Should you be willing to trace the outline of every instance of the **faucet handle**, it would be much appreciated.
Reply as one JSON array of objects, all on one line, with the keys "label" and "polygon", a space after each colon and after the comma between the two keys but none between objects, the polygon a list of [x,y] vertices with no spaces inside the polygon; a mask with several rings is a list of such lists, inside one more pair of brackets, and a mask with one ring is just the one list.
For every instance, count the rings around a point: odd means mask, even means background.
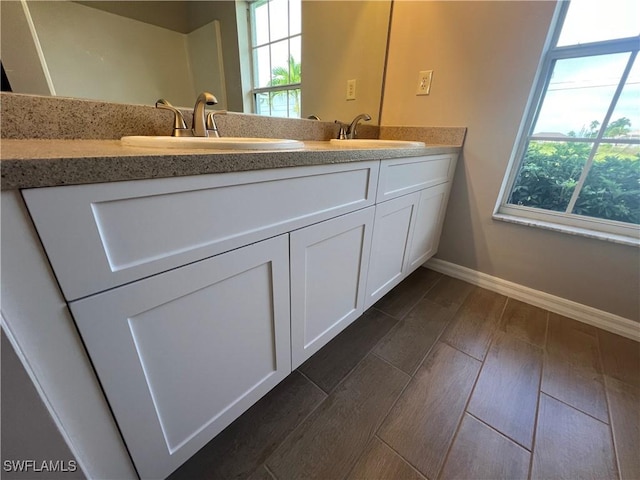
[{"label": "faucet handle", "polygon": [[350,126],[339,120],[335,120],[334,122],[340,126],[338,136],[337,138],[342,140],[347,139],[347,129]]},{"label": "faucet handle", "polygon": [[215,119],[215,115],[226,115],[228,111],[224,110],[219,110],[215,111],[212,111],[208,113],[206,120],[206,127],[208,132],[215,137],[220,137],[218,128]]},{"label": "faucet handle", "polygon": [[172,135],[175,136],[185,136],[189,130],[188,130],[182,113],[165,99],[160,99],[155,103],[156,108],[168,110],[174,113],[174,123]]}]

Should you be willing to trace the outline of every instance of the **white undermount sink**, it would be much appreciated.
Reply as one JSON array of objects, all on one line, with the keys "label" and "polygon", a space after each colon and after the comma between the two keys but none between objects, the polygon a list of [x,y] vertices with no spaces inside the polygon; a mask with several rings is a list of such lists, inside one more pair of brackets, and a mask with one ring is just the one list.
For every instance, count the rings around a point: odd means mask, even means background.
[{"label": "white undermount sink", "polygon": [[284,139],[240,137],[184,137],[162,136],[126,136],[121,138],[122,145],[137,147],[171,148],[180,149],[205,149],[228,150],[295,150],[304,148],[304,143],[296,140]]},{"label": "white undermount sink", "polygon": [[330,139],[330,144],[344,148],[416,148],[425,147],[425,143],[418,141],[390,140],[380,139]]}]

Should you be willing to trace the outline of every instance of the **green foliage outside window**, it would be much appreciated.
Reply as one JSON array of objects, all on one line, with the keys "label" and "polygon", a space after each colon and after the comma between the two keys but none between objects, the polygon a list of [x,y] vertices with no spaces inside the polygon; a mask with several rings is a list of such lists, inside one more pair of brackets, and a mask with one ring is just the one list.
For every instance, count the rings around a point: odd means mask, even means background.
[{"label": "green foliage outside window", "polygon": [[[571,213],[605,219],[640,224],[640,149],[638,145],[602,143],[599,148],[587,177]],[[541,141],[531,140],[509,201],[512,204],[564,212],[567,208],[593,144],[582,142],[563,141]],[[625,117],[611,123],[605,132],[605,137],[622,137],[629,133],[630,122]],[[593,122],[588,130],[581,132],[579,136],[583,138],[594,138],[598,128],[598,122]],[[568,136],[576,136],[571,132]]]}]

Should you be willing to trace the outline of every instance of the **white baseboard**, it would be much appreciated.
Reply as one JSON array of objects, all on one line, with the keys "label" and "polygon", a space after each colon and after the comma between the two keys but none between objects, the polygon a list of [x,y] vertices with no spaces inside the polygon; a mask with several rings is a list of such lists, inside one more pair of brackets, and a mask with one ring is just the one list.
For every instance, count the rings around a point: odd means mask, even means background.
[{"label": "white baseboard", "polygon": [[433,270],[509,297],[602,329],[640,342],[640,323],[631,320],[623,317],[540,291],[442,260],[433,257],[423,265]]}]

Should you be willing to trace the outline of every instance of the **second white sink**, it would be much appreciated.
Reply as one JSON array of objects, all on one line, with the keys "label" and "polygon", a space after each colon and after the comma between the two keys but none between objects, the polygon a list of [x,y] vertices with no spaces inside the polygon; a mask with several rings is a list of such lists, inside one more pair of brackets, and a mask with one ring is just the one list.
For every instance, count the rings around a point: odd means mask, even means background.
[{"label": "second white sink", "polygon": [[170,148],[181,149],[209,149],[232,150],[295,150],[304,148],[304,143],[296,140],[284,139],[240,137],[184,137],[162,136],[127,136],[120,138],[123,145],[138,147]]},{"label": "second white sink", "polygon": [[330,144],[344,148],[416,148],[425,147],[425,143],[418,141],[390,140],[380,139],[330,139]]}]

